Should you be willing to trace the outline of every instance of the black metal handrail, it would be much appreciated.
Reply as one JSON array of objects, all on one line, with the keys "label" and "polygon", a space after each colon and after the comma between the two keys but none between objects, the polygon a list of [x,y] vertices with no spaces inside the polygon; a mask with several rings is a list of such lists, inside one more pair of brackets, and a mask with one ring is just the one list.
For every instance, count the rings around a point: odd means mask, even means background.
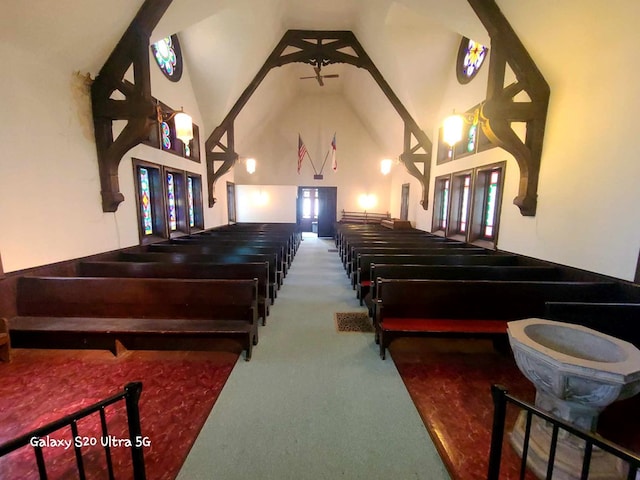
[{"label": "black metal handrail", "polygon": [[[143,450],[144,443],[141,431],[140,418],[138,404],[142,389],[142,382],[133,382],[126,384],[123,391],[99,402],[57,420],[5,443],[0,446],[0,457],[8,454],[27,445],[32,445],[35,455],[40,479],[47,479],[47,473],[42,448],[35,439],[39,439],[67,426],[71,426],[76,461],[80,480],[86,479],[82,455],[81,446],[82,442],[75,441],[79,436],[76,423],[81,419],[99,411],[103,438],[109,436],[106,419],[105,408],[121,400],[125,400],[127,415],[134,480],[146,480]],[[108,475],[110,480],[115,480],[109,443],[103,445],[105,451]]]},{"label": "black metal handrail", "polygon": [[616,444],[585,430],[580,429],[569,423],[510,395],[505,387],[498,385],[492,385],[492,394],[494,405],[494,413],[487,480],[498,480],[500,471],[502,448],[506,417],[507,404],[512,403],[526,412],[526,422],[520,471],[520,480],[524,480],[526,468],[529,440],[532,421],[532,417],[536,416],[553,425],[546,479],[552,480],[555,454],[559,430],[563,430],[585,441],[585,451],[581,473],[581,480],[588,480],[591,460],[591,455],[594,446],[621,459],[629,464],[629,471],[626,480],[635,480],[640,467],[640,456],[633,453]]}]

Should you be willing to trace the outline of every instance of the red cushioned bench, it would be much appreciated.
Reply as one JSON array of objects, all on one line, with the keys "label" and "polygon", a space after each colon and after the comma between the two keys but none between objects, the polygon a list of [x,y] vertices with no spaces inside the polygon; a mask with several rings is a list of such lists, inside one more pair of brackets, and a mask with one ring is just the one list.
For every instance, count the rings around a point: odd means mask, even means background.
[{"label": "red cushioned bench", "polygon": [[382,278],[377,281],[377,303],[374,325],[381,358],[385,358],[386,350],[395,338],[417,336],[487,337],[505,343],[507,321],[532,317],[540,317],[544,314],[546,301],[616,301],[624,297],[620,287],[612,282],[517,281],[467,280],[387,279]]}]

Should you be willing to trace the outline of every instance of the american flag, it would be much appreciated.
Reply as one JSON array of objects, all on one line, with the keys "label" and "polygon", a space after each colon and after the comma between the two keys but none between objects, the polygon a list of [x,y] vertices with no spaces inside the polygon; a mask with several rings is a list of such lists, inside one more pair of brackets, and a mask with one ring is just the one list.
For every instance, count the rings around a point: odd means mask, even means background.
[{"label": "american flag", "polygon": [[298,152],[298,156],[297,173],[300,174],[300,173],[302,162],[305,156],[308,153],[306,147],[301,138],[300,134],[299,133]]}]

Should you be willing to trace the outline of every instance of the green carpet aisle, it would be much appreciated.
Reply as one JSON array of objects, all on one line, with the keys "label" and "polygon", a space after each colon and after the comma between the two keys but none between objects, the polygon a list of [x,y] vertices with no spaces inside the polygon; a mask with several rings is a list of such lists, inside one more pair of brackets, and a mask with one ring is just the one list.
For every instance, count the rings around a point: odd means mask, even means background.
[{"label": "green carpet aisle", "polygon": [[227,480],[255,478],[260,480],[383,479],[415,479],[436,480],[449,478],[442,463],[391,359],[381,362],[371,334],[335,332],[334,312],[362,311],[340,263],[332,241],[311,237],[303,241],[270,315],[267,326],[261,329],[259,343],[250,362],[239,360],[192,449],[178,477],[183,480],[213,479]]}]

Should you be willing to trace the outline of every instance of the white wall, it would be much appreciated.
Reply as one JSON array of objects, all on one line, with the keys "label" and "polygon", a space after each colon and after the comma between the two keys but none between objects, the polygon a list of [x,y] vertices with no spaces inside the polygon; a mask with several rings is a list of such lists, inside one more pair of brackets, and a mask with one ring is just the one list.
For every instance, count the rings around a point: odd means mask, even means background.
[{"label": "white wall", "polygon": [[[630,61],[638,37],[632,21],[640,16],[640,5],[636,2],[616,2],[616,9],[596,1],[538,2],[523,0],[517,2],[500,2],[504,12],[549,84],[551,92],[539,181],[537,213],[535,217],[523,217],[512,203],[517,194],[519,170],[512,156],[498,148],[439,166],[435,165],[436,152],[434,147],[428,211],[417,208],[416,226],[426,230],[431,230],[434,178],[439,175],[504,160],[507,164],[498,246],[502,250],[518,253],[629,280],[633,280],[640,246],[640,194],[636,179],[640,178],[640,144],[635,142],[637,125],[635,110],[640,103],[640,91],[633,80],[640,74],[640,66]],[[485,99],[487,68],[486,64],[476,79],[466,86],[459,85],[452,70],[439,109],[442,119],[454,109],[461,112]],[[391,192],[397,192],[403,179],[395,179]],[[437,124],[429,134],[431,139],[437,139]]]},{"label": "white wall", "polygon": [[[254,157],[257,161],[257,171],[252,175],[248,174],[242,160],[234,167],[237,184],[262,186],[277,185],[310,186],[337,186],[338,219],[342,210],[353,211],[364,211],[358,200],[363,195],[375,195],[377,202],[369,211],[382,212],[389,211],[390,178],[381,174],[379,164],[388,155],[370,135],[342,95],[311,95],[299,95],[271,121],[252,142],[238,145],[237,151],[243,158]],[[338,169],[335,173],[331,168],[331,154],[327,158],[323,171],[324,180],[313,180],[314,172],[320,172],[325,156],[329,150],[335,132]],[[301,173],[297,175],[298,132],[310,153],[316,171],[307,157],[302,164]]]},{"label": "white wall", "polygon": [[[119,166],[120,188],[126,199],[115,213],[103,213],[101,205],[100,186],[89,90],[85,77],[77,75],[66,63],[16,47],[14,43],[0,43],[0,53],[10,67],[0,77],[0,90],[2,94],[3,114],[0,120],[0,140],[2,144],[0,187],[0,247],[4,269],[8,272],[108,251],[139,243],[131,161],[134,157],[199,173],[206,185],[206,169],[204,159],[200,164],[145,146],[138,146],[125,155]],[[156,66],[152,65],[152,95],[178,109],[182,104],[198,124],[200,116],[191,89],[187,65],[181,82],[175,85],[164,78]],[[217,194],[220,201],[210,210],[205,196],[205,225],[209,228],[226,222],[226,195],[223,190]],[[208,133],[201,127],[201,152]]]},{"label": "white wall", "polygon": [[237,222],[244,222],[296,223],[296,209],[297,187],[293,186],[265,185],[260,186],[254,185],[236,185],[235,190],[236,190]]}]

